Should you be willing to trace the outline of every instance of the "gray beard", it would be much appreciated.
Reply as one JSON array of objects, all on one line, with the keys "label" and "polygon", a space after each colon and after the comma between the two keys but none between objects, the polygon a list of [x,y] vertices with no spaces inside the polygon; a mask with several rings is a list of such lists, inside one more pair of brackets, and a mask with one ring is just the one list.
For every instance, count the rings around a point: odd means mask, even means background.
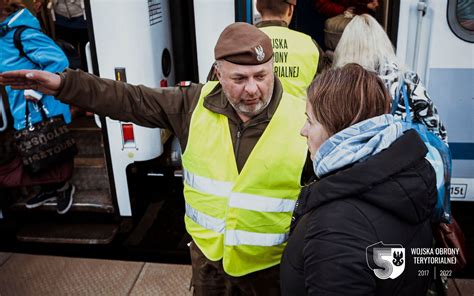
[{"label": "gray beard", "polygon": [[[274,84],[272,81],[272,85],[269,93],[268,96],[265,101],[259,101],[257,105],[250,110],[249,109],[244,103],[234,104],[229,100],[228,101],[237,113],[239,113],[251,118],[261,113],[269,104],[271,100],[273,93]],[[224,90],[223,89],[224,94],[228,99],[229,97],[228,93]]]}]

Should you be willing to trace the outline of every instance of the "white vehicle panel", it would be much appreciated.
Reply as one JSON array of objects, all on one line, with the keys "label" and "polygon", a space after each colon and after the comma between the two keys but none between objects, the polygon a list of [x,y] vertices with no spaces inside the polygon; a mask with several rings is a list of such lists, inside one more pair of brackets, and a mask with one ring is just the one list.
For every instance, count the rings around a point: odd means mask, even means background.
[{"label": "white vehicle panel", "polygon": [[[162,52],[166,47],[172,55],[171,34],[168,1],[164,0],[151,0],[147,1],[125,0],[108,1],[100,0],[90,0],[96,49],[99,71],[102,78],[116,79],[116,68],[124,68],[127,82],[133,84],[142,84],[151,87],[159,87],[162,80],[167,80],[168,85],[174,85],[174,76],[173,67],[165,78],[162,68]],[[106,118],[110,153],[112,161],[111,165],[113,172],[119,210],[121,216],[131,216],[130,200],[125,168],[131,163],[156,158],[162,153],[161,130],[156,128],[149,128],[133,125],[134,143],[124,143],[122,127],[122,122]]]},{"label": "white vehicle panel", "polygon": [[194,0],[195,28],[198,65],[199,79],[200,83],[205,83],[208,74],[214,62],[214,47],[220,34],[224,29],[227,26],[235,21],[235,16],[234,1],[228,0]]}]

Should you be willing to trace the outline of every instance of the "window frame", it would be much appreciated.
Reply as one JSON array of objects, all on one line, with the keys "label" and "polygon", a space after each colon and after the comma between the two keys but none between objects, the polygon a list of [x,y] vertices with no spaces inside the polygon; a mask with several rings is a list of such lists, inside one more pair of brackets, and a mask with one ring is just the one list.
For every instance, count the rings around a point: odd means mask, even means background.
[{"label": "window frame", "polygon": [[458,0],[448,0],[447,9],[447,21],[449,26],[451,30],[456,36],[464,41],[471,43],[474,43],[474,31],[472,31],[468,30],[461,25],[457,17],[457,5]]}]

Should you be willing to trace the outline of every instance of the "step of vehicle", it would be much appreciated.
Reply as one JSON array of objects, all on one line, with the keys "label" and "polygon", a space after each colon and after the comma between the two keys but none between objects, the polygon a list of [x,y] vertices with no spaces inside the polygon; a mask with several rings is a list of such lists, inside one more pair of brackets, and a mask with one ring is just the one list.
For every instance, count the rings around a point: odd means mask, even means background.
[{"label": "step of vehicle", "polygon": [[38,223],[24,225],[17,233],[17,240],[24,242],[51,243],[72,244],[107,244],[111,242],[117,233],[119,226],[114,224],[66,224]]},{"label": "step of vehicle", "polygon": [[78,149],[78,156],[104,156],[104,150],[101,131],[90,131],[76,130],[72,130],[71,133],[76,142]]},{"label": "step of vehicle", "polygon": [[83,167],[92,168],[104,168],[105,166],[105,162],[104,158],[100,157],[75,157],[74,160],[74,167],[77,168]]},{"label": "step of vehicle", "polygon": [[100,128],[96,125],[95,121],[94,116],[78,116],[80,117],[73,118],[71,123],[68,126],[69,130],[100,130]]},{"label": "step of vehicle", "polygon": [[101,190],[109,190],[109,181],[105,164],[104,158],[98,158],[76,157],[74,162],[75,166],[74,173],[71,182],[76,186],[78,190],[82,191]]},{"label": "step of vehicle", "polygon": [[102,133],[101,129],[96,126],[93,117],[81,117],[73,120],[74,121],[69,125],[69,129],[76,142],[78,149],[78,156],[89,156],[102,157],[104,153],[103,146]]},{"label": "step of vehicle", "polygon": [[[108,191],[93,191],[95,190],[86,191],[78,190],[75,194],[73,199],[73,203],[69,212],[90,212],[101,213],[114,214],[114,208],[111,197]],[[7,210],[16,212],[23,211],[33,211],[37,212],[42,211],[50,212],[52,211],[56,211],[57,204],[56,201],[51,201],[44,204],[36,208],[32,209],[26,209],[26,202],[29,198],[23,198],[14,204]]]}]

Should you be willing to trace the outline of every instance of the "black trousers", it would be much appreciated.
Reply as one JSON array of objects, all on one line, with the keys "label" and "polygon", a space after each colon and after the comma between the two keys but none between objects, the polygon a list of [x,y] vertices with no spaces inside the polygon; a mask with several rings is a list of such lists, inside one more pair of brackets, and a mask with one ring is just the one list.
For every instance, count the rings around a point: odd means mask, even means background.
[{"label": "black trousers", "polygon": [[193,241],[190,246],[191,259],[192,263],[192,283],[194,290],[193,294],[198,296],[205,295],[256,295],[275,296],[280,295],[279,265],[263,270],[251,273],[241,277],[234,277],[225,273],[222,264],[222,260],[214,261],[208,260]]}]

